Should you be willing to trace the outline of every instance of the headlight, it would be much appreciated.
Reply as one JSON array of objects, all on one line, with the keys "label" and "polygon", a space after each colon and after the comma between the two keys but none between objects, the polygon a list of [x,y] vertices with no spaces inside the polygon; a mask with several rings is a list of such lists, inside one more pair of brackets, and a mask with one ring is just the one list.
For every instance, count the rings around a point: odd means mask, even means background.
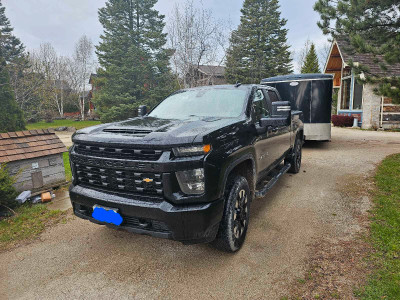
[{"label": "headlight", "polygon": [[209,145],[200,145],[196,146],[182,147],[175,148],[174,147],[173,152],[176,157],[191,156],[202,155],[206,154],[211,151],[211,145],[207,144]]},{"label": "headlight", "polygon": [[204,181],[204,169],[200,168],[198,169],[190,170],[186,171],[182,171],[176,172],[177,178],[181,189],[183,193],[188,194],[200,194],[204,193],[205,186]]}]

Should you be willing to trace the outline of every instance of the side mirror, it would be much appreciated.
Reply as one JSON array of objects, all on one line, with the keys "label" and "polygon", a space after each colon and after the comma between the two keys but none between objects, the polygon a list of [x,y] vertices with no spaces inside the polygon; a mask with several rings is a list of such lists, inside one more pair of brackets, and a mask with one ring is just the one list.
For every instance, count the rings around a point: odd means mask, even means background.
[{"label": "side mirror", "polygon": [[272,102],[272,116],[276,117],[285,118],[290,116],[291,114],[291,106],[289,101],[275,101],[277,102]]},{"label": "side mirror", "polygon": [[147,106],[143,105],[141,105],[140,107],[139,105],[138,112],[138,116],[141,117],[145,116],[147,113]]}]

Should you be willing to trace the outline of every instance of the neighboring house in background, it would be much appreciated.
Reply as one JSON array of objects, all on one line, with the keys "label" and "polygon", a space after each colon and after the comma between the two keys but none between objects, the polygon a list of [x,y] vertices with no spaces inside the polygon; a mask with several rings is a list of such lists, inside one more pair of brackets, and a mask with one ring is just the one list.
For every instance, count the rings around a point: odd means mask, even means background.
[{"label": "neighboring house in background", "polygon": [[[96,88],[93,80],[98,76],[95,74],[91,74],[90,78],[88,83],[91,85],[91,90],[87,91],[85,91],[85,95],[83,96],[84,97],[80,96],[81,105],[82,104],[84,100],[88,108],[85,112],[86,117],[93,118],[96,116],[95,113],[95,107],[93,102],[92,101],[93,96],[93,92],[98,89]],[[75,112],[72,112],[64,113],[64,117],[67,118],[79,118],[81,114],[80,110]]]},{"label": "neighboring house in background", "polygon": [[9,169],[11,175],[17,175],[17,181],[14,187],[20,192],[26,190],[30,190],[33,192],[37,192],[60,185],[66,181],[63,159],[63,153],[67,151],[66,147],[53,131],[45,129],[43,130],[35,130],[4,133],[0,133],[0,164],[6,163]]},{"label": "neighboring house in background", "polygon": [[225,79],[225,67],[223,66],[201,65],[197,66],[193,66],[193,68],[186,77],[186,82],[193,83],[192,86],[220,85],[227,83]]},{"label": "neighboring house in background", "polygon": [[[335,40],[332,44],[330,52],[325,68],[324,73],[334,74],[334,89],[338,89],[338,107],[337,105],[338,114],[347,115],[351,115],[357,117],[363,129],[378,128],[400,128],[400,105],[393,104],[391,99],[376,95],[374,92],[376,85],[368,83],[363,85],[358,83],[355,73],[348,64],[351,60],[355,64],[360,64],[368,67],[370,71],[382,77],[400,77],[400,64],[393,64],[384,72],[376,62],[372,54],[354,54],[349,51],[348,42],[341,40]],[[383,61],[383,56],[376,57]]]}]

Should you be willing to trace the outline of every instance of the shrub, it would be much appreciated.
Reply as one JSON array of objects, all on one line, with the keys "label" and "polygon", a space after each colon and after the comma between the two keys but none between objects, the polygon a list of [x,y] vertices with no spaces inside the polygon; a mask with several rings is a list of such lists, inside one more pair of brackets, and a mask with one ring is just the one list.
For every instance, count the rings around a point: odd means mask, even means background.
[{"label": "shrub", "polygon": [[354,118],[353,116],[341,115],[332,115],[332,122],[334,126],[343,127],[349,127],[353,126],[353,122]]},{"label": "shrub", "polygon": [[16,181],[16,177],[9,174],[9,171],[6,165],[7,164],[0,164],[0,206],[15,207],[17,203],[15,200],[18,194],[13,185]]}]

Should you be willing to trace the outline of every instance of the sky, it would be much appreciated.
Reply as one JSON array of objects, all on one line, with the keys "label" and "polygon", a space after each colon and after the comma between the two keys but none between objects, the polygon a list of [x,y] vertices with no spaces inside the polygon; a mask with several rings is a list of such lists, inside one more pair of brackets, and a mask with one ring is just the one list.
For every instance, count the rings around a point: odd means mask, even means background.
[{"label": "sky", "polygon": [[[76,41],[84,34],[91,38],[95,45],[99,43],[102,27],[98,20],[97,10],[105,4],[105,0],[0,0],[6,8],[6,14],[14,28],[14,33],[25,45],[28,50],[37,49],[41,43],[50,42],[59,54],[70,55],[73,51]],[[295,71],[299,71],[296,60],[307,39],[313,41],[319,49],[327,42],[327,37],[323,35],[317,24],[319,16],[312,8],[316,0],[280,0],[282,17],[287,18],[288,42],[294,52],[295,64]],[[235,29],[240,21],[240,10],[244,0],[202,0],[203,7],[212,10],[214,17],[229,23]],[[166,17],[167,22],[175,3],[180,4],[186,0],[159,0],[155,7]]]}]

